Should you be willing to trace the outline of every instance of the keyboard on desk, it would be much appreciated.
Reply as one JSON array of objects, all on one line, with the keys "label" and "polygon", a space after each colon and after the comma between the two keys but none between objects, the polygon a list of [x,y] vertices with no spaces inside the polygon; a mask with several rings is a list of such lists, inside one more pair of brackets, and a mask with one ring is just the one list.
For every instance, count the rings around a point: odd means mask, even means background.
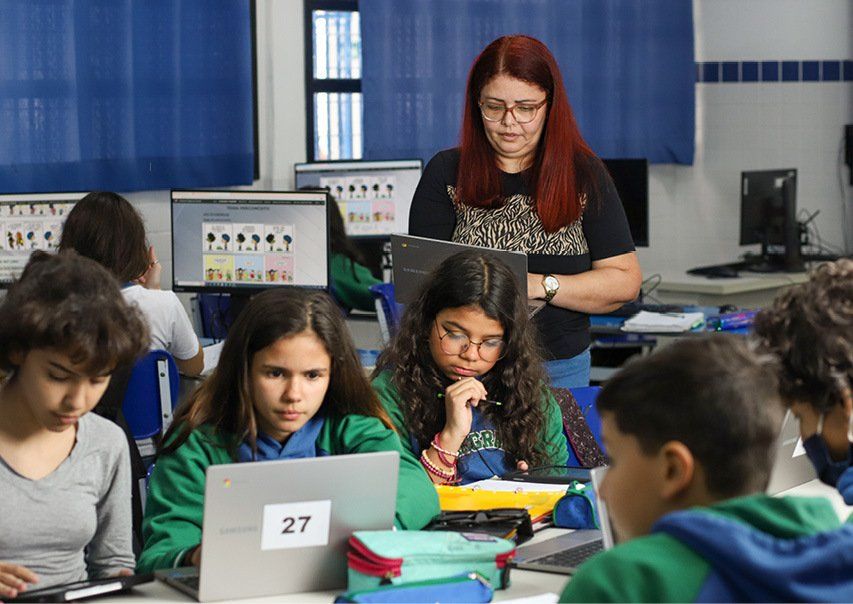
[{"label": "keyboard on desk", "polygon": [[511,565],[520,569],[563,574],[573,574],[581,563],[604,549],[601,531],[597,530],[579,530],[543,541],[518,548]]},{"label": "keyboard on desk", "polygon": [[565,568],[574,568],[593,555],[603,550],[603,542],[600,540],[582,546],[548,555],[528,561],[531,563],[546,566],[551,566]]}]

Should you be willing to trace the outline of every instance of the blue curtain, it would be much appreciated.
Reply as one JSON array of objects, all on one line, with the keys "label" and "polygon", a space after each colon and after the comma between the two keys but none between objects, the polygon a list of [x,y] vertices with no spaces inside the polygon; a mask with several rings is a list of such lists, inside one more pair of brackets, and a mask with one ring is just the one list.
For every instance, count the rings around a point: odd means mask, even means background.
[{"label": "blue curtain", "polygon": [[248,1],[227,0],[1,0],[0,5],[0,192],[37,192],[102,189],[125,191],[146,189],[251,184],[254,158],[250,20]]},{"label": "blue curtain", "polygon": [[557,58],[572,106],[583,134],[596,153],[604,157],[647,157],[651,162],[692,164],[694,151],[694,61],[692,3],[687,0],[359,0],[363,45],[364,159],[419,157],[428,160],[437,150],[457,145],[466,78],[473,60],[488,43],[501,35],[523,33],[542,40]]}]

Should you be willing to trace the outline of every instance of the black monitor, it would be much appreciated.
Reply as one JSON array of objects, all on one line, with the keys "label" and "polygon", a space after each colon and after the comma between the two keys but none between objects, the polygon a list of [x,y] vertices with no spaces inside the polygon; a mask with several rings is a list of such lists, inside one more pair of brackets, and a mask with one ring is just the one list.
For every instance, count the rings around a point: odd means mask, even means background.
[{"label": "black monitor", "polygon": [[40,193],[0,195],[0,255],[0,288],[8,287],[19,277],[34,250],[54,251],[58,246],[65,217],[77,201],[85,196],[87,192],[69,192],[65,193]]},{"label": "black monitor", "polygon": [[325,192],[215,191],[172,190],[171,194],[173,283],[173,291],[186,292],[248,294],[265,288],[295,286],[327,289],[329,285],[329,265],[328,196]]},{"label": "black monitor", "polygon": [[777,169],[770,170],[742,172],[741,179],[740,245],[761,244],[762,262],[750,268],[754,270],[765,271],[781,270],[788,271],[802,271],[804,268],[800,252],[799,227],[796,216],[796,203],[797,169]]},{"label": "black monitor", "polygon": [[648,190],[648,161],[644,158],[639,159],[601,159],[613,180],[624,208],[635,247],[645,247],[649,246]]}]

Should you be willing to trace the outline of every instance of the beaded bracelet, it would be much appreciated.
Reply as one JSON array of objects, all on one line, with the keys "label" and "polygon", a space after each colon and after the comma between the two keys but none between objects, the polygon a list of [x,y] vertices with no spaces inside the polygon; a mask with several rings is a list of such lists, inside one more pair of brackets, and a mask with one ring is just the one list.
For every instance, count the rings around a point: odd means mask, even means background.
[{"label": "beaded bracelet", "polygon": [[452,483],[456,477],[456,471],[450,472],[445,472],[439,468],[428,459],[426,448],[419,457],[422,464],[428,472],[448,483]]},{"label": "beaded bracelet", "polygon": [[[448,467],[455,467],[458,456],[458,452],[452,452],[441,447],[439,443],[439,434],[437,433],[430,445],[436,452],[441,462]],[[454,459],[450,459],[446,456],[452,457]]]}]

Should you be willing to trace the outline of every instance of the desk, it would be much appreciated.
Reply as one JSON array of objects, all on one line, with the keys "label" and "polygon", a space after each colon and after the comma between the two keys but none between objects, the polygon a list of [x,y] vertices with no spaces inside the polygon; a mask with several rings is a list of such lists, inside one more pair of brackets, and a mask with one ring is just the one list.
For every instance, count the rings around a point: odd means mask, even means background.
[{"label": "desk", "polygon": [[[560,594],[568,579],[565,575],[513,569],[511,573],[511,584],[508,589],[495,591],[494,601],[502,601],[528,597],[551,593]],[[99,600],[100,602],[119,604],[141,604],[155,601],[180,603],[193,602],[190,598],[160,582],[156,581],[134,589],[132,593],[119,595]],[[826,496],[831,502],[843,523],[853,511],[853,506],[847,506],[836,489],[831,488],[817,480],[807,483],[780,493],[780,496]],[[246,604],[280,602],[330,603],[340,591],[327,591],[237,600]],[[565,532],[561,529],[548,528],[537,533],[529,543],[535,543],[558,535]]]},{"label": "desk", "polygon": [[710,279],[680,272],[664,271],[644,270],[645,277],[659,273],[662,280],[651,294],[664,303],[716,306],[729,304],[742,308],[758,308],[766,306],[778,295],[793,285],[805,282],[808,278],[808,273],[771,273],[763,274],[743,272],[741,277],[726,279]]}]

